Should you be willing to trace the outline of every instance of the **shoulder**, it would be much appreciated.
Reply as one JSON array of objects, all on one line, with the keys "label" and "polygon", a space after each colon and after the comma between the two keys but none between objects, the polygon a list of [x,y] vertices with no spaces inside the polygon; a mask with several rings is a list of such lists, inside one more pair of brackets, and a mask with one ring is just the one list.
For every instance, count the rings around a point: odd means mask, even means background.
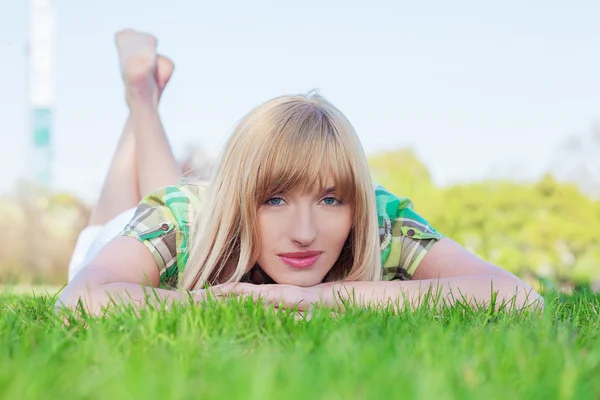
[{"label": "shoulder", "polygon": [[392,193],[380,185],[376,185],[375,192],[378,218],[381,226],[385,226],[385,222],[389,220],[389,225],[393,225],[396,230],[390,229],[389,232],[392,235],[399,235],[401,232],[410,236],[426,235],[427,236],[433,235],[434,236],[440,235],[429,223],[426,219],[417,213],[414,209],[413,202],[407,197],[398,196]]},{"label": "shoulder", "polygon": [[178,272],[183,271],[187,259],[190,231],[198,217],[206,197],[206,185],[196,184],[183,184],[163,187],[145,196],[140,202],[131,220],[119,235],[137,238],[150,250],[157,263],[161,278],[161,283],[169,283],[171,287],[176,284]]},{"label": "shoulder", "polygon": [[183,204],[187,204],[191,207],[199,207],[205,197],[206,185],[185,183],[185,184],[167,186],[160,188],[142,198],[139,205],[176,207]]},{"label": "shoulder", "polygon": [[381,245],[381,257],[383,269],[383,276],[384,280],[397,279],[410,279],[422,259],[434,243],[444,237],[427,220],[415,211],[413,203],[408,197],[398,196],[390,192],[381,185],[376,185],[375,190]]}]

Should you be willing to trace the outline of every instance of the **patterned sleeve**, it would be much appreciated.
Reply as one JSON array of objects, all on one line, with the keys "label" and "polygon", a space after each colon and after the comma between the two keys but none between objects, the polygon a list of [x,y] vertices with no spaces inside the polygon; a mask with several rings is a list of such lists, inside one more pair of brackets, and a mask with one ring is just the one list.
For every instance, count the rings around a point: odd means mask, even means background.
[{"label": "patterned sleeve", "polygon": [[148,248],[156,262],[159,271],[161,284],[169,286],[176,286],[179,274],[183,271],[187,257],[189,234],[189,223],[194,220],[194,205],[198,200],[192,191],[182,186],[169,186],[160,189],[148,195],[141,200],[132,219],[119,235],[136,238]]},{"label": "patterned sleeve", "polygon": [[[433,245],[444,236],[438,232],[425,220],[410,208],[400,210],[398,215],[392,223],[392,243],[388,259],[386,265],[393,267],[388,271],[394,275],[387,277],[390,279],[410,280],[422,260]],[[384,265],[384,276],[386,270]]]},{"label": "patterned sleeve", "polygon": [[410,280],[422,260],[430,249],[443,235],[435,230],[427,221],[413,210],[413,204],[408,198],[395,196],[382,187],[377,187],[376,192],[380,230],[382,263],[383,267],[382,280]]}]

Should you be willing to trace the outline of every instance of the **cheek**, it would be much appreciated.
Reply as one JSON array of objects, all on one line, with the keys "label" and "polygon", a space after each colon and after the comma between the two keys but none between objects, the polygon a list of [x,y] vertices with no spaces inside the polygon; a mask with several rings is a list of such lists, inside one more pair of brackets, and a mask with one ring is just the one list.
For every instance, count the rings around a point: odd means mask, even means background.
[{"label": "cheek", "polygon": [[269,215],[265,213],[266,214],[258,214],[258,220],[261,242],[261,255],[263,249],[267,249],[273,246],[277,239],[282,237],[282,228],[283,224],[273,215]]},{"label": "cheek", "polygon": [[323,219],[321,223],[322,227],[321,231],[323,236],[331,246],[342,247],[346,241],[350,232],[352,223],[351,216],[348,212],[348,215],[340,215],[335,218]]}]

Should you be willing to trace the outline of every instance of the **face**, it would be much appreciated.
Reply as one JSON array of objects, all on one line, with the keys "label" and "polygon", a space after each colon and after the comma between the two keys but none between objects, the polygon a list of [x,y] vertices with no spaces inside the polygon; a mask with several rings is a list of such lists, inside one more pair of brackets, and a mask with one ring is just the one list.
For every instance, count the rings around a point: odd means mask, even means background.
[{"label": "face", "polygon": [[326,192],[301,193],[297,192],[283,193],[273,196],[257,210],[261,237],[258,265],[277,283],[299,286],[312,286],[320,283],[336,262],[352,227],[352,215],[351,206],[342,202],[336,194],[333,185],[329,185]]}]

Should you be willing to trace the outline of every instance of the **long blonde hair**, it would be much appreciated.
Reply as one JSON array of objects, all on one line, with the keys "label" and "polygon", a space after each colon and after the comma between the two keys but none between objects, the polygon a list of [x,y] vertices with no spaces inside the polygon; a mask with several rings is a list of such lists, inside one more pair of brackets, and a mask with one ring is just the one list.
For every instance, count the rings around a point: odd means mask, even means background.
[{"label": "long blonde hair", "polygon": [[273,195],[295,189],[310,192],[316,189],[325,190],[326,178],[331,177],[335,183],[336,194],[353,206],[353,226],[340,256],[324,280],[373,281],[381,278],[380,244],[374,191],[365,154],[359,139],[350,123],[340,111],[322,97],[314,93],[307,94],[277,97],[255,108],[238,123],[228,140],[210,179],[205,205],[195,224],[191,224],[189,257],[180,283],[181,288],[191,290],[202,288],[207,284],[238,282],[257,262],[260,250],[260,234],[257,218],[258,208]]}]

